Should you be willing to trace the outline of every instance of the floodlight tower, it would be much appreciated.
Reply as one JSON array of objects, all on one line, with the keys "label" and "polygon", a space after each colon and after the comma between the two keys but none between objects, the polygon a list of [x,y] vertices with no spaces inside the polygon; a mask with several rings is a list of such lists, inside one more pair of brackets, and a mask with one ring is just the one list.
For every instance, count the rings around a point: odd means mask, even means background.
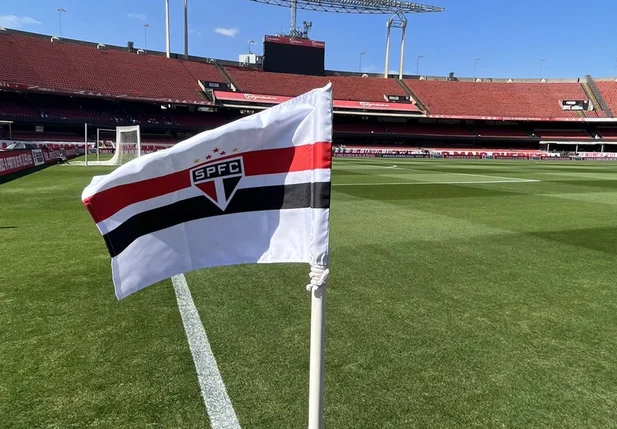
[{"label": "floodlight tower", "polygon": [[[166,50],[166,57],[170,58],[171,55],[170,50],[170,11],[169,0],[165,0],[165,28]],[[188,59],[188,44],[189,40],[188,33],[189,35],[188,24],[188,0],[184,0],[184,7],[183,11],[184,21],[184,59]]]},{"label": "floodlight tower", "polygon": [[404,51],[406,30],[408,21],[405,15],[411,13],[428,13],[443,12],[445,8],[397,0],[250,0],[249,1],[290,8],[290,29],[286,36],[297,37],[307,37],[307,32],[297,28],[297,9],[316,11],[356,14],[394,14],[386,23],[387,30],[386,55],[384,77],[388,78],[390,40],[391,27],[402,29],[401,50],[401,56],[399,68],[399,79],[403,79]]},{"label": "floodlight tower", "polygon": [[170,59],[170,26],[169,5],[169,0],[165,0],[165,14],[166,42],[166,57]]},{"label": "floodlight tower", "polygon": [[387,78],[389,73],[389,62],[390,42],[390,38],[391,28],[393,27],[402,29],[401,49],[400,55],[399,72],[399,79],[402,79],[403,75],[404,56],[404,52],[406,29],[408,21],[405,15],[401,12],[397,12],[394,16],[387,21],[386,25],[387,29],[386,46],[386,55],[385,62],[384,77]]}]

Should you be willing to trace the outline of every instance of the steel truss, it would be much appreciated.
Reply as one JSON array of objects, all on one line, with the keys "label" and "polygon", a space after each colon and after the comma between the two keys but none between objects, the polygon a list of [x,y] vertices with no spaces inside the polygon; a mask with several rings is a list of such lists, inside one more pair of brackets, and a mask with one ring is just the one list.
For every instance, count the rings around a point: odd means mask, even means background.
[{"label": "steel truss", "polygon": [[446,9],[441,7],[426,5],[403,1],[391,0],[249,0],[256,2],[285,7],[293,7],[300,9],[324,12],[329,12],[367,14],[384,14],[395,13],[400,11],[404,13],[419,13],[442,12]]},{"label": "steel truss", "polygon": [[308,37],[308,31],[297,28],[297,9],[325,12],[357,14],[391,14],[395,15],[386,22],[387,29],[386,54],[384,77],[388,77],[390,42],[391,27],[402,29],[401,52],[399,71],[399,79],[403,78],[404,52],[406,29],[408,21],[405,15],[409,13],[430,13],[443,12],[445,8],[397,0],[249,0],[254,2],[290,8],[290,29],[288,35],[294,37]]}]

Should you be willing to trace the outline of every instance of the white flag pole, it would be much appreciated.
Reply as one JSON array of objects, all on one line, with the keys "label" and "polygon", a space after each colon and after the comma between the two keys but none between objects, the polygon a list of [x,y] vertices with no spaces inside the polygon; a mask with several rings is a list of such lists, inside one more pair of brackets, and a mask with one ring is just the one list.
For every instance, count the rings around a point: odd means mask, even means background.
[{"label": "white flag pole", "polygon": [[311,294],[311,322],[310,355],[309,394],[308,425],[308,429],[323,429],[324,395],[325,348],[326,295],[329,270],[325,267],[313,266],[311,270],[311,283],[307,288]]},{"label": "white flag pole", "polygon": [[88,125],[89,124],[85,123],[84,133],[85,151],[84,158],[85,162],[85,166],[88,166],[88,139],[87,135],[88,131]]}]

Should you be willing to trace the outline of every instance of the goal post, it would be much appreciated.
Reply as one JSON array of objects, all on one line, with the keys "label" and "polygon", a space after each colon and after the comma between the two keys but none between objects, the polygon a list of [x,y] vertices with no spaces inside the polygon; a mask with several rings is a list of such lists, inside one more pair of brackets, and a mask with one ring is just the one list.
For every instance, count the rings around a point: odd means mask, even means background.
[{"label": "goal post", "polygon": [[[176,140],[169,135],[164,136],[150,137],[148,143],[143,143],[141,134],[140,125],[134,126],[119,126],[115,128],[96,128],[96,139],[91,153],[92,157],[88,156],[89,145],[93,145],[92,141],[85,140],[86,153],[83,161],[72,161],[68,165],[81,166],[118,166],[129,162],[135,158],[170,148],[175,145]],[[97,160],[93,160],[94,156]]]},{"label": "goal post", "polygon": [[[112,130],[107,129],[97,130],[97,138],[96,142],[97,160],[88,160],[88,144],[86,138],[86,148],[85,161],[82,163],[74,162],[70,164],[75,165],[98,166],[113,166],[122,165],[142,155],[140,125],[134,126],[119,126]],[[113,156],[108,160],[100,160],[99,146],[100,144],[100,131],[115,131],[115,142],[107,141],[107,150],[113,151]]]},{"label": "goal post", "polygon": [[96,128],[96,139],[95,143],[96,155],[96,161],[100,161],[101,155],[102,154],[106,155],[115,151],[116,129],[114,128]]}]

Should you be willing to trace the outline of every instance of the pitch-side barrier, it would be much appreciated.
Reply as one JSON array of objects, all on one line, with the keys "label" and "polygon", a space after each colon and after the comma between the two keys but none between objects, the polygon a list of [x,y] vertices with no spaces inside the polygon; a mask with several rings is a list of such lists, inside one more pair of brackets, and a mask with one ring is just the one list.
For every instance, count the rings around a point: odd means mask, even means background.
[{"label": "pitch-side barrier", "polygon": [[0,151],[0,183],[6,182],[57,163],[64,159],[70,159],[79,155],[77,149],[64,149],[56,151],[41,149],[29,149],[24,150]]},{"label": "pitch-side barrier", "polygon": [[546,154],[509,153],[489,154],[479,154],[448,152],[433,152],[425,154],[411,153],[406,154],[396,153],[334,153],[334,158],[395,158],[418,159],[462,159],[485,160],[533,160],[540,161],[545,160],[549,161],[558,160],[581,161],[617,161],[617,153],[583,153],[569,156],[561,155],[557,156]]}]

